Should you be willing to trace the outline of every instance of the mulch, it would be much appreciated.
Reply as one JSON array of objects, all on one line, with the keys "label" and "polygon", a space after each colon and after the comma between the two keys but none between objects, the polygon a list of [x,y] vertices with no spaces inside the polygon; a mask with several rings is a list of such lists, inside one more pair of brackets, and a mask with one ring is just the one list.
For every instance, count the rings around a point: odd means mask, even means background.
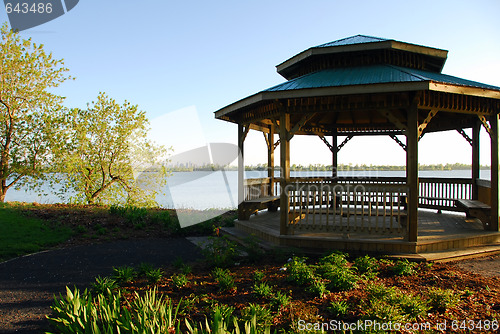
[{"label": "mulch", "polygon": [[48,330],[48,322],[45,317],[49,312],[55,295],[65,294],[66,286],[87,289],[97,276],[107,276],[111,275],[113,267],[128,266],[136,266],[145,262],[159,267],[168,265],[180,257],[186,262],[194,261],[202,257],[199,248],[185,238],[149,238],[145,239],[122,240],[96,244],[88,244],[47,251],[17,258],[0,264],[0,333],[42,333]]}]

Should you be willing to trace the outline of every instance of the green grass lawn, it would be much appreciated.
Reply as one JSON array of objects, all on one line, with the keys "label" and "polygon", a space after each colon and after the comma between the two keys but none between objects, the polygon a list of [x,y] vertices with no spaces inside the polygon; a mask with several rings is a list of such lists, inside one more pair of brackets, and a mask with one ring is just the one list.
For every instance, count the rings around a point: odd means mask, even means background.
[{"label": "green grass lawn", "polygon": [[39,251],[58,244],[65,241],[71,236],[72,232],[70,228],[49,223],[40,219],[22,215],[16,208],[6,204],[0,204],[0,262],[7,260],[14,257]]}]

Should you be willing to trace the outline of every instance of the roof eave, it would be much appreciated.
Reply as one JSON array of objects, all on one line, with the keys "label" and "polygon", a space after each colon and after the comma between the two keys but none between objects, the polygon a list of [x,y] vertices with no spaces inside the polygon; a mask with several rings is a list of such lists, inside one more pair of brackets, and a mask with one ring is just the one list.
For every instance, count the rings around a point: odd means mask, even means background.
[{"label": "roof eave", "polygon": [[429,90],[456,94],[467,95],[487,98],[498,99],[500,100],[500,91],[491,89],[482,88],[469,86],[455,85],[447,83],[429,81]]},{"label": "roof eave", "polygon": [[421,82],[387,83],[376,84],[358,85],[332,87],[310,88],[292,90],[276,91],[263,91],[245,98],[218,110],[214,113],[216,119],[222,119],[226,116],[242,109],[264,101],[270,101],[280,99],[292,98],[315,97],[343,95],[363,94],[384,93],[390,93],[408,91],[417,91],[429,89],[429,82],[423,81]]}]

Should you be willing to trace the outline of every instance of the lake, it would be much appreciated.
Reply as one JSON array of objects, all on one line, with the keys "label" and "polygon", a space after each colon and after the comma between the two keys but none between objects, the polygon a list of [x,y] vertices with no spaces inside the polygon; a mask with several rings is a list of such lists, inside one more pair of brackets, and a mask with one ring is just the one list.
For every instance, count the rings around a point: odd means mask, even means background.
[{"label": "lake", "polygon": [[[180,209],[196,209],[200,210],[216,208],[221,209],[237,207],[237,171],[216,172],[204,171],[195,172],[175,172],[169,177],[165,196],[158,196],[157,201],[162,207]],[[23,189],[17,190],[12,188],[7,192],[6,201],[14,201],[48,203],[57,203],[64,202],[47,186],[44,190],[44,195],[28,192]],[[372,178],[383,177],[405,177],[405,171],[340,171],[339,176],[368,177]],[[419,177],[471,178],[471,170],[452,170],[450,171],[419,171]],[[330,176],[332,171],[301,171],[299,172],[291,172],[292,177]],[[266,172],[258,171],[246,171],[246,178],[257,178],[267,176]],[[490,170],[481,170],[481,179],[491,180]]]}]

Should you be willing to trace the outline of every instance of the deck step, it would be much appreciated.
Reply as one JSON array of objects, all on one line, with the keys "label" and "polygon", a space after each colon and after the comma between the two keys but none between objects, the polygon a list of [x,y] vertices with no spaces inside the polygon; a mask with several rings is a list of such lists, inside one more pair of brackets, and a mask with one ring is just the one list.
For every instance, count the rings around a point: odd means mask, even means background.
[{"label": "deck step", "polygon": [[465,249],[455,249],[437,252],[431,253],[420,253],[419,256],[423,257],[425,261],[436,262],[448,262],[461,260],[488,256],[498,254],[500,253],[500,242],[495,244],[487,245],[467,248]]}]

